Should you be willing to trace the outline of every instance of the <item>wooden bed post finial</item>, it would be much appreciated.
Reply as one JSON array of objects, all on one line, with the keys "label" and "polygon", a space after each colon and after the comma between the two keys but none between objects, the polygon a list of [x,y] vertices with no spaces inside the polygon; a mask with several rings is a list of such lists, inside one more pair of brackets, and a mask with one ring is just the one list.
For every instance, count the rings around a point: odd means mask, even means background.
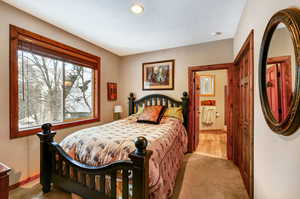
[{"label": "wooden bed post finial", "polygon": [[48,134],[51,133],[51,129],[52,125],[51,123],[47,123],[43,124],[41,128],[42,128],[44,134]]},{"label": "wooden bed post finial", "polygon": [[52,170],[51,166],[52,154],[50,150],[50,143],[52,143],[56,134],[56,132],[52,131],[51,130],[52,125],[49,123],[47,123],[42,125],[42,130],[44,130],[36,135],[40,138],[40,184],[42,185],[42,189],[44,193],[48,193],[50,191],[51,187],[51,170]]},{"label": "wooden bed post finial", "polygon": [[129,103],[129,110],[128,114],[130,115],[134,114],[134,110],[135,98],[134,93],[130,93],[130,96],[128,97]]},{"label": "wooden bed post finial", "polygon": [[144,155],[146,154],[146,150],[148,143],[147,139],[145,137],[139,136],[141,137],[137,137],[135,141],[136,151],[134,152],[138,155]]}]

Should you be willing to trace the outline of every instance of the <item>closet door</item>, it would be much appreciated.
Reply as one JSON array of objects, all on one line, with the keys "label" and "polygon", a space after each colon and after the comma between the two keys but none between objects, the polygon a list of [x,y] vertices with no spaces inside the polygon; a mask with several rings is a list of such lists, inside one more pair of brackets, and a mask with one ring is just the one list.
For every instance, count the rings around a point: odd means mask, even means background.
[{"label": "closet door", "polygon": [[239,128],[239,136],[238,162],[241,173],[247,190],[250,191],[250,171],[251,167],[250,158],[251,140],[250,138],[252,118],[252,111],[251,103],[252,105],[251,94],[250,96],[251,90],[250,79],[252,73],[249,60],[250,60],[250,53],[249,49],[246,49],[239,63],[240,75],[240,108],[239,115],[240,113]]},{"label": "closet door", "polygon": [[233,159],[234,163],[239,167],[245,186],[249,194],[249,198],[253,199],[253,133],[253,116],[254,112],[253,105],[253,72],[254,64],[253,66],[254,54],[253,47],[254,33],[252,30],[251,32],[238,54],[234,62],[236,71],[235,75],[232,82],[234,86],[233,88],[237,94],[233,96],[236,98],[233,102],[233,121],[236,126],[233,137],[234,156]]}]

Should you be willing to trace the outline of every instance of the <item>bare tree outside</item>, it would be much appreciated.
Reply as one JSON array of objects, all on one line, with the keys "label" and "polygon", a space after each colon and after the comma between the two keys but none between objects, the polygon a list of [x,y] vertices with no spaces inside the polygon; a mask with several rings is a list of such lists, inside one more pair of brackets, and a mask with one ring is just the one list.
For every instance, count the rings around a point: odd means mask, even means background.
[{"label": "bare tree outside", "polygon": [[93,111],[93,70],[89,68],[80,66],[74,64],[51,58],[38,55],[30,52],[19,50],[18,53],[18,65],[19,75],[18,79],[19,109],[19,128],[22,129],[35,127],[40,125],[45,122],[60,123],[67,121],[77,120],[92,117]]}]

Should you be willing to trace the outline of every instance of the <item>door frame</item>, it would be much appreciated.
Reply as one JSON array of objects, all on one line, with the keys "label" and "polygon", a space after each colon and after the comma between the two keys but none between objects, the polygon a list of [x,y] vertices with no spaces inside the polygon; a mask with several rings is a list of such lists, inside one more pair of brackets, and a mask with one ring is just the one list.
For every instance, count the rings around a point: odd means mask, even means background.
[{"label": "door frame", "polygon": [[250,60],[249,58],[251,72],[249,81],[250,89],[250,100],[249,107],[251,115],[250,118],[250,133],[249,131],[250,139],[250,168],[250,180],[249,184],[250,186],[249,195],[250,199],[254,199],[254,30],[252,29],[246,39],[234,60],[235,67],[236,65],[237,67],[240,60],[243,56],[245,52],[249,49],[250,56]]},{"label": "door frame", "polygon": [[[234,63],[225,63],[223,64],[218,64],[199,66],[192,66],[188,67],[188,88],[190,97],[189,98],[189,130],[188,143],[189,141],[188,148],[188,152],[194,152],[196,148],[195,143],[196,139],[195,124],[195,114],[198,114],[198,111],[196,110],[195,103],[195,89],[194,87],[195,83],[194,78],[195,80],[195,73],[201,71],[222,70],[227,70],[228,77],[227,75],[228,83],[228,90],[230,86],[230,82],[231,72],[230,68],[234,67]],[[228,159],[232,160],[232,151],[226,153],[228,154]],[[227,145],[232,144],[231,140],[230,142],[231,136],[227,141]],[[226,111],[230,111],[229,107]],[[229,135],[229,133],[227,133],[227,138]],[[226,116],[228,115],[230,114],[226,114]],[[232,146],[231,149],[233,148]]]}]

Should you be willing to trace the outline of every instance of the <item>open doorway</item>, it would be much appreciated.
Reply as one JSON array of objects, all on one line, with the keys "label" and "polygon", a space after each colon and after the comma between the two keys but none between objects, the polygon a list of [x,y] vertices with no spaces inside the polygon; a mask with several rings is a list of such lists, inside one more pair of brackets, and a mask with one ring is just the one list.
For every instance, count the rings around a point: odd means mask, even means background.
[{"label": "open doorway", "polygon": [[229,159],[227,157],[227,115],[226,111],[228,110],[226,102],[228,101],[227,99],[228,77],[227,70],[223,69],[224,70],[219,70],[197,71],[195,75],[196,87],[195,94],[199,102],[196,102],[198,112],[199,124],[199,142],[196,148],[195,153],[208,156],[225,159]]},{"label": "open doorway", "polygon": [[[199,151],[205,153],[205,145],[203,148],[200,141],[211,143],[215,136],[210,134],[217,134],[224,138],[218,141],[223,147],[221,153],[220,150],[211,156],[221,156],[232,161],[233,148],[232,143],[232,134],[230,114],[232,114],[232,108],[230,105],[231,95],[228,94],[233,90],[232,77],[232,69],[235,65],[232,63],[227,63],[225,64],[221,64],[202,66],[195,66],[189,67],[189,86],[190,100],[189,123],[189,152]],[[209,93],[209,90],[201,91],[201,82],[200,78],[201,74],[214,76],[212,83],[214,85],[213,89],[215,94]],[[211,108],[216,110],[212,110],[213,124],[209,125],[210,121],[205,122],[207,114],[200,110],[206,110]],[[216,94],[222,96],[222,99],[216,99]],[[206,103],[211,103],[212,107],[205,107]],[[215,77],[219,73],[223,73],[222,77]],[[204,82],[211,78],[204,78]],[[220,107],[213,107],[214,103]],[[226,149],[223,149],[225,145]],[[222,153],[224,155],[218,155]],[[203,138],[206,136],[207,139]],[[207,146],[208,148],[212,146]],[[201,124],[206,123],[208,124]]]}]

